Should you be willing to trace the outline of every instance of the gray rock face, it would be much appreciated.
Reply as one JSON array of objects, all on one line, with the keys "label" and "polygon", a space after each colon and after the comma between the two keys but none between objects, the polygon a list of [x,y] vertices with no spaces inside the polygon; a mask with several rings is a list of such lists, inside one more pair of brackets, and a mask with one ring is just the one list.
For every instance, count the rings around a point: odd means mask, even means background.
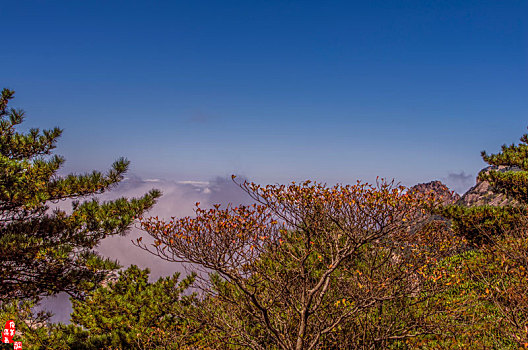
[{"label": "gray rock face", "polygon": [[[460,199],[456,204],[467,206],[472,206],[489,205],[493,206],[516,205],[516,201],[508,198],[503,194],[494,192],[489,182],[487,181],[480,181],[477,176],[476,185],[469,189]],[[491,170],[496,170],[501,172],[512,171],[519,171],[522,169],[515,167],[497,166],[490,166],[480,171],[482,172],[488,172]]]},{"label": "gray rock face", "polygon": [[432,181],[431,182],[418,184],[410,188],[410,191],[414,192],[423,193],[434,192],[438,196],[439,196],[441,201],[443,205],[453,204],[460,200],[461,196],[451,190],[444,184],[440,181]]}]

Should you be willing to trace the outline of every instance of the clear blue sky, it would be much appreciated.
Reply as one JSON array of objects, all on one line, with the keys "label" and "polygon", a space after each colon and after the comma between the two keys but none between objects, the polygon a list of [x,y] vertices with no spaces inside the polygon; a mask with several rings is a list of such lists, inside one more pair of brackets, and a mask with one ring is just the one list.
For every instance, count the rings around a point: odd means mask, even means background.
[{"label": "clear blue sky", "polygon": [[484,148],[494,153],[502,143],[516,142],[528,125],[528,1],[135,1],[0,1],[2,48],[0,55],[0,85],[16,90],[15,105],[26,109],[28,126],[65,128],[57,150],[67,158],[66,171],[104,170],[116,157],[127,156],[132,162],[132,171],[140,176],[198,180],[238,173],[260,182],[283,182],[308,178],[331,182],[351,182],[359,178],[371,181],[377,175],[392,177],[407,184],[444,178],[462,171],[473,176],[484,165],[478,153]]}]

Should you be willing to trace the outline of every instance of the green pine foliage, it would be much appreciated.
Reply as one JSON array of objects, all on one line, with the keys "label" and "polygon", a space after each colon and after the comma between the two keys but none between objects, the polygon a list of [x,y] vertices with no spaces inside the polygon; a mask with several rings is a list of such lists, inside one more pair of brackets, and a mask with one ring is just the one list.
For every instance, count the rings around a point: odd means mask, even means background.
[{"label": "green pine foliage", "polygon": [[[7,107],[8,103],[14,96],[14,92],[4,88],[0,97],[0,277],[0,303],[16,298],[36,299],[61,292],[66,292],[75,297],[82,297],[84,292],[98,285],[117,264],[98,255],[94,250],[101,240],[112,235],[125,234],[135,218],[151,208],[161,193],[154,189],[139,199],[122,199],[106,202],[93,199],[80,202],[80,198],[105,192],[122,180],[129,164],[126,159],[118,159],[107,173],[95,171],[87,174],[62,176],[56,175],[65,159],[52,153],[63,130],[56,128],[48,130],[31,129],[25,133],[17,131],[17,127],[24,121],[24,111]],[[72,210],[69,214],[60,209],[50,210],[51,204],[66,199],[73,200]]]},{"label": "green pine foliage", "polygon": [[[148,283],[149,269],[142,270],[133,265],[126,270],[121,272],[117,280],[101,286],[89,294],[85,300],[73,300],[73,312],[71,316],[72,325],[66,327],[63,331],[65,338],[72,348],[87,349],[113,348],[118,349],[139,349],[152,348],[179,349],[197,340],[190,334],[195,325],[184,316],[194,299],[194,294],[183,295],[195,280],[195,275],[190,275],[179,282],[179,274],[177,273],[170,277],[161,278],[153,283]],[[81,348],[78,344],[84,344]]]},{"label": "green pine foliage", "polygon": [[[521,137],[519,145],[503,145],[500,153],[489,155],[483,151],[482,156],[487,163],[494,166],[508,166],[516,170],[502,171],[493,170],[479,175],[480,180],[485,180],[490,182],[496,191],[504,194],[518,201],[523,204],[528,204],[528,133]],[[522,171],[514,171],[519,169]]]},{"label": "green pine foliage", "polygon": [[199,349],[203,338],[199,330],[199,325],[186,317],[195,300],[195,294],[189,292],[189,288],[193,285],[196,276],[192,274],[181,280],[179,273],[159,279],[155,282],[149,282],[149,271],[133,265],[127,269],[119,272],[117,278],[111,278],[95,289],[89,292],[83,300],[72,300],[73,311],[71,315],[71,323],[67,325],[49,323],[49,315],[41,313],[36,315],[31,309],[34,304],[27,302],[9,303],[0,308],[0,316],[4,319],[14,319],[20,334],[16,340],[22,341],[26,349],[70,349],[87,350],[112,349]]},{"label": "green pine foliage", "polygon": [[494,241],[494,237],[513,229],[522,219],[528,217],[528,133],[521,137],[520,145],[503,145],[500,153],[489,155],[483,150],[481,158],[493,167],[481,172],[478,177],[480,181],[488,181],[493,191],[507,196],[514,204],[502,206],[495,206],[485,205],[469,207],[461,205],[449,205],[440,209],[440,214],[452,220],[453,228],[470,242],[477,246]]},{"label": "green pine foliage", "polygon": [[503,206],[503,207],[487,205],[472,207],[467,207],[460,205],[451,205],[441,209],[443,215],[451,219],[453,229],[459,234],[466,238],[473,245],[477,246],[494,241],[496,237],[502,235],[503,233],[516,228],[517,223],[524,217],[528,216],[528,209],[524,207],[512,206]]}]

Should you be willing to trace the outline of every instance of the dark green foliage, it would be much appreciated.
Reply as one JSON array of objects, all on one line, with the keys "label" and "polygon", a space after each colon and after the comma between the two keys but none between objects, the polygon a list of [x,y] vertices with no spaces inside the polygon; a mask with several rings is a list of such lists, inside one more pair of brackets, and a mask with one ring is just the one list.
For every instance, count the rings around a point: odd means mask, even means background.
[{"label": "dark green foliage", "polygon": [[489,243],[493,241],[495,237],[501,235],[505,232],[514,228],[516,224],[524,217],[528,215],[528,209],[524,207],[505,206],[501,207],[488,205],[473,207],[466,207],[459,205],[453,205],[442,208],[442,212],[445,216],[451,218],[454,230],[463,236],[470,242],[475,245],[479,246],[484,243]]},{"label": "dark green foliage", "polygon": [[101,286],[92,292],[82,301],[74,300],[71,318],[73,324],[64,329],[65,337],[73,348],[92,349],[106,348],[129,349],[157,348],[162,345],[172,349],[178,349],[184,346],[186,342],[192,342],[191,323],[184,317],[186,309],[191,307],[195,295],[182,295],[191,285],[195,279],[195,275],[190,275],[178,283],[179,273],[175,274],[171,277],[162,278],[153,283],[148,283],[149,269],[143,270],[134,265],[122,272],[116,282],[109,282],[107,286]]},{"label": "dark green foliage", "polygon": [[105,283],[87,294],[84,300],[73,300],[73,312],[71,316],[71,325],[49,324],[46,314],[35,314],[31,312],[31,303],[26,302],[6,304],[0,310],[1,319],[14,319],[21,334],[17,340],[21,340],[30,349],[83,349],[87,350],[110,349],[184,349],[188,346],[195,345],[201,340],[195,326],[186,316],[195,301],[194,294],[183,295],[195,281],[195,275],[190,275],[180,281],[178,272],[170,277],[161,278],[153,283],[149,283],[149,269],[143,270],[133,265],[126,270],[120,272],[118,277]]},{"label": "dark green foliage", "polygon": [[30,298],[34,299],[64,291],[75,297],[82,297],[84,290],[94,287],[104,279],[109,271],[117,267],[115,263],[98,256],[92,249],[104,238],[111,235],[124,234],[137,216],[150,209],[160,195],[159,191],[153,190],[141,198],[129,200],[124,198],[104,203],[94,199],[81,203],[74,200],[71,214],[61,210],[50,211],[50,204],[65,199],[74,199],[105,192],[121,181],[130,163],[125,159],[118,159],[107,173],[95,172],[87,174],[61,177],[56,174],[64,162],[62,157],[50,154],[63,130],[57,128],[46,130],[31,129],[28,133],[17,132],[16,127],[24,121],[24,112],[8,107],[8,101],[13,98],[14,92],[4,88],[0,97],[0,277],[0,302],[15,298]]},{"label": "dark green foliage", "polygon": [[519,145],[503,145],[500,153],[489,155],[483,151],[482,154],[483,159],[489,164],[498,167],[503,166],[513,168],[509,171],[498,171],[495,169],[480,174],[479,179],[484,181],[489,181],[493,187],[495,191],[502,193],[518,201],[523,204],[528,204],[528,133],[521,137]]},{"label": "dark green foliage", "polygon": [[452,220],[453,226],[458,233],[468,239],[468,241],[478,246],[484,243],[492,242],[496,236],[510,230],[528,214],[528,134],[521,136],[521,143],[517,145],[503,145],[500,153],[489,155],[483,150],[482,154],[483,160],[493,167],[481,172],[478,177],[480,181],[489,181],[493,192],[506,195],[515,204],[503,206],[497,206],[483,205],[471,207],[460,205],[449,205],[440,209],[439,213]]},{"label": "dark green foliage", "polygon": [[520,168],[523,170],[528,170],[528,134],[524,134],[520,139],[521,143],[517,145],[513,144],[509,145],[502,145],[500,153],[496,154],[488,155],[484,150],[481,154],[483,158],[488,164],[496,166],[515,166]]}]

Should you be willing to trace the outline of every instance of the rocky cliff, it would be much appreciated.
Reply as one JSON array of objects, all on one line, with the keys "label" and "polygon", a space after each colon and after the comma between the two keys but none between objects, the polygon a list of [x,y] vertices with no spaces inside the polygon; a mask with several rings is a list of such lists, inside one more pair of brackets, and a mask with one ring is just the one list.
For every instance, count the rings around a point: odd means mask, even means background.
[{"label": "rocky cliff", "polygon": [[[470,206],[489,205],[494,206],[515,205],[517,201],[507,198],[504,194],[498,193],[493,191],[489,182],[485,181],[480,181],[477,176],[476,185],[469,189],[460,199],[457,203],[458,204],[466,206]],[[482,169],[481,172],[487,172],[491,170],[496,170],[501,172],[510,171],[519,171],[522,169],[515,167],[509,167],[501,166],[499,167],[493,166]]]},{"label": "rocky cliff", "polygon": [[[489,182],[479,180],[477,176],[476,184],[467,191],[462,196],[452,191],[444,184],[440,181],[433,181],[416,185],[410,188],[411,191],[423,192],[424,193],[432,191],[441,197],[443,205],[456,204],[466,206],[470,206],[489,205],[493,206],[516,205],[516,201],[508,198],[504,195],[500,193],[494,192]],[[500,167],[490,166],[480,171],[482,172],[487,172],[490,170],[497,170],[502,172],[509,171],[520,171],[520,168],[512,167]]]},{"label": "rocky cliff", "polygon": [[441,198],[442,204],[446,205],[449,204],[454,204],[462,198],[456,193],[451,190],[444,184],[440,181],[430,181],[432,182],[418,184],[410,188],[410,191],[415,192],[424,193],[433,192]]}]

